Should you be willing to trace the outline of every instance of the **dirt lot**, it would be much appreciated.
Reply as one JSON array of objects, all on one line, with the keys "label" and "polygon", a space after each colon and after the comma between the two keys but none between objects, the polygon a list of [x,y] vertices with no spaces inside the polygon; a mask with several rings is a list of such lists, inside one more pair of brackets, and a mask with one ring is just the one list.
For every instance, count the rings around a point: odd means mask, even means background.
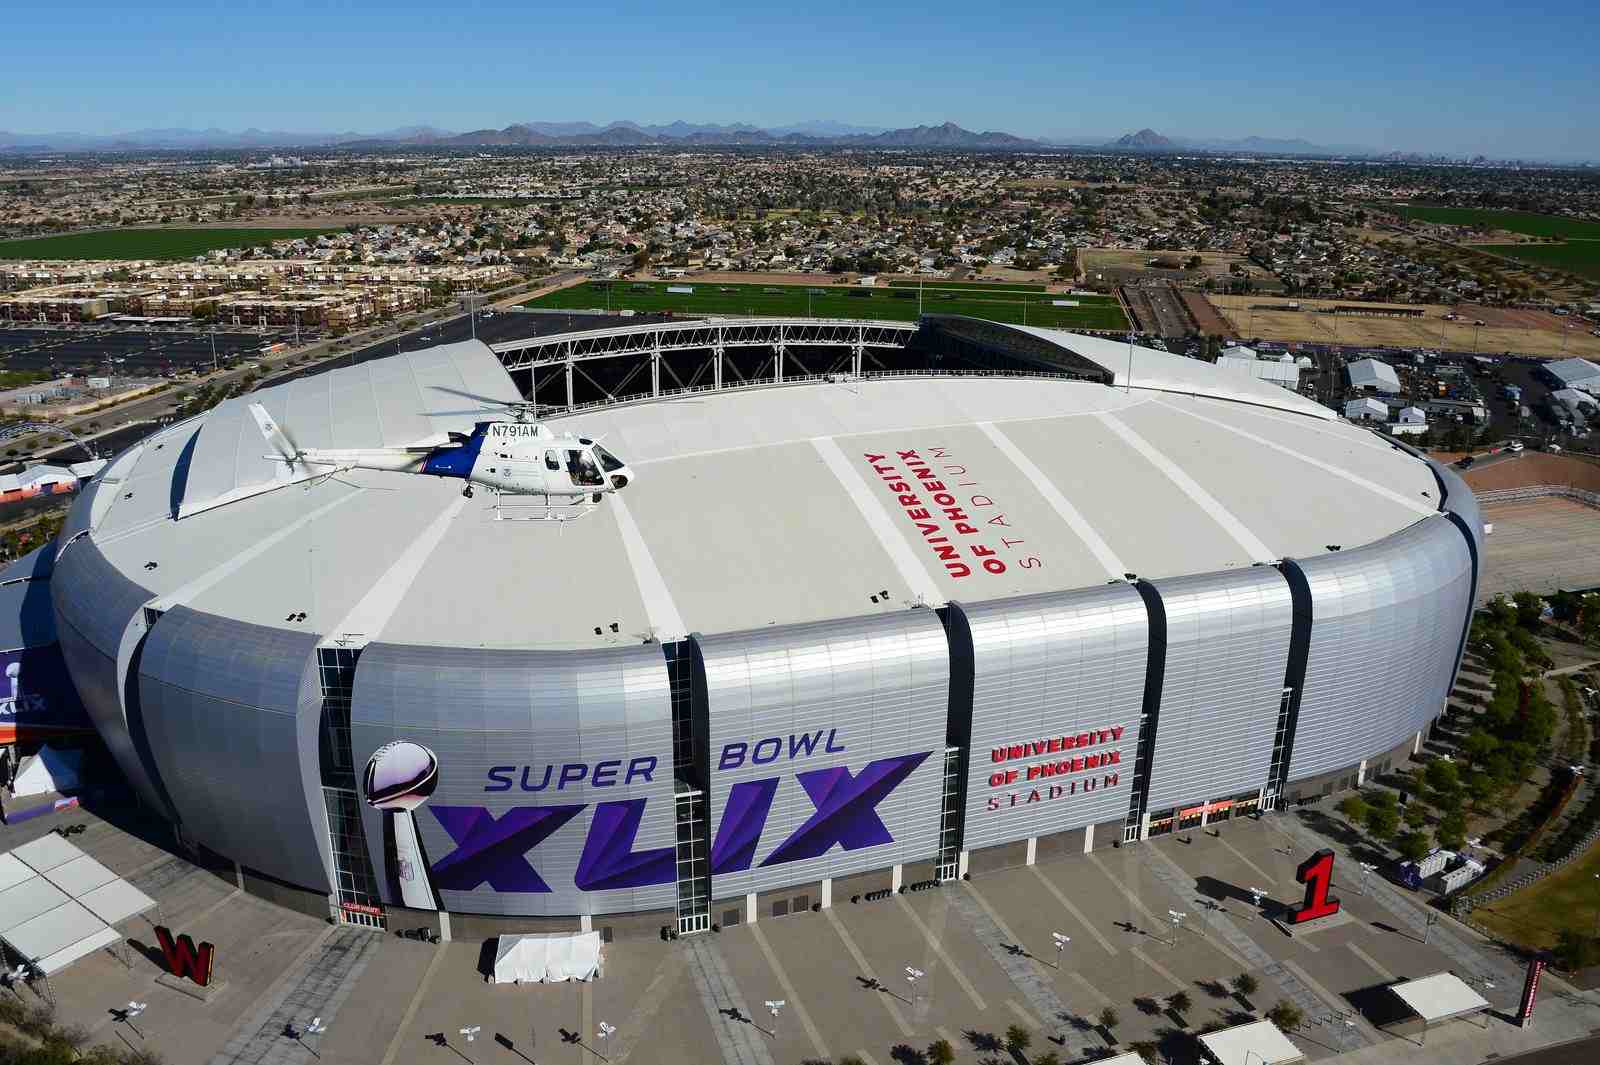
[{"label": "dirt lot", "polygon": [[[1087,280],[1093,281],[1097,273],[1105,273],[1106,279],[1120,281],[1130,279],[1130,275],[1138,275],[1140,279],[1160,278],[1198,283],[1209,277],[1229,278],[1231,265],[1240,263],[1259,284],[1277,284],[1276,279],[1245,259],[1242,255],[1227,252],[1153,251],[1126,249],[1081,249],[1079,253],[1080,271]],[[1195,271],[1151,269],[1146,266],[1150,259],[1167,256],[1183,264],[1197,254],[1202,258],[1202,266]]]},{"label": "dirt lot", "polygon": [[[1600,339],[1581,329],[1562,327],[1563,319],[1537,312],[1498,311],[1495,318],[1488,317],[1488,309],[1452,308],[1436,305],[1356,304],[1352,301],[1299,300],[1301,311],[1250,311],[1252,305],[1281,304],[1289,301],[1277,297],[1212,295],[1208,298],[1241,334],[1269,340],[1402,347],[1419,347],[1495,354],[1507,351],[1529,354],[1559,356],[1564,349],[1567,356],[1600,356]],[[1314,313],[1310,308],[1357,305],[1379,310],[1391,307],[1424,310],[1422,317],[1408,318]],[[1455,321],[1444,321],[1445,313],[1459,313],[1462,317]],[[1486,321],[1485,327],[1473,327],[1474,318]]]},{"label": "dirt lot", "polygon": [[1600,492],[1600,465],[1571,457],[1526,451],[1519,458],[1508,459],[1462,471],[1463,478],[1474,492],[1492,491],[1540,485],[1565,485],[1587,491]]}]

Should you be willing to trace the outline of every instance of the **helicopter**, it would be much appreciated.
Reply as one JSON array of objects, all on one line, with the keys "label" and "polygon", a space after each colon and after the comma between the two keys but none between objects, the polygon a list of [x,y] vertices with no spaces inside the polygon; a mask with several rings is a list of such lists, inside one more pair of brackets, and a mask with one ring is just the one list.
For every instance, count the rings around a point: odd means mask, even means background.
[{"label": "helicopter", "polygon": [[593,505],[630,484],[636,477],[627,465],[595,440],[566,433],[557,434],[548,427],[532,421],[536,408],[531,402],[495,403],[510,415],[510,420],[478,421],[470,434],[451,431],[442,442],[422,442],[412,446],[345,449],[299,448],[260,403],[248,406],[265,440],[275,453],[264,457],[316,475],[332,475],[355,468],[464,479],[462,494],[470,499],[476,485],[506,496],[542,496],[545,507]]}]

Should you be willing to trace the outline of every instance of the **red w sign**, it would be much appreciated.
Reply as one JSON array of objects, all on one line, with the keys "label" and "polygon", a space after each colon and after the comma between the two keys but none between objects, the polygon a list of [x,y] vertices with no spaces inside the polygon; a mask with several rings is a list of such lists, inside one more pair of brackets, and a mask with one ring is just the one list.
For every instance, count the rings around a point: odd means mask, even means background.
[{"label": "red w sign", "polygon": [[197,949],[191,937],[185,933],[175,938],[166,926],[157,926],[154,930],[170,973],[179,978],[186,976],[202,987],[208,986],[212,976],[214,953],[214,945],[209,942],[202,942]]}]

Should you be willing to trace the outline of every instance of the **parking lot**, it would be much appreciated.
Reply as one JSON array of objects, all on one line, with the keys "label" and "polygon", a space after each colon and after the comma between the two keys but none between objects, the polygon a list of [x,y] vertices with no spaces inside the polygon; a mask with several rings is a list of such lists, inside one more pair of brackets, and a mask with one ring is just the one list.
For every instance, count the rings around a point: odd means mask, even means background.
[{"label": "parking lot", "polygon": [[[89,1026],[95,1040],[153,1046],[176,1065],[209,1062],[310,1062],[385,1065],[457,1061],[589,1065],[599,1060],[674,1065],[782,1065],[854,1054],[875,1065],[906,1059],[895,1049],[949,1039],[964,1060],[985,1060],[1012,1024],[1029,1030],[1036,1055],[1052,1049],[1068,1062],[1151,1039],[1177,1061],[1189,1060],[1187,1030],[1241,1019],[1288,998],[1308,1019],[1294,1039],[1313,1061],[1352,1051],[1360,1061],[1405,1060],[1417,1044],[1373,1028],[1366,1016],[1388,982],[1450,969],[1480,988],[1501,1016],[1513,1009],[1520,986],[1520,964],[1449,921],[1429,930],[1418,899],[1374,877],[1363,884],[1342,832],[1314,810],[1225,823],[1139,845],[994,873],[873,902],[851,902],[672,942],[630,939],[606,947],[604,977],[589,984],[490,986],[482,975],[493,953],[478,943],[424,944],[289,913],[236,890],[229,874],[203,871],[174,856],[158,825],[126,823],[133,833],[79,810],[0,830],[2,850],[58,824],[84,823],[77,843],[162,903],[156,921],[216,943],[222,987],[208,1004],[159,984],[149,918],[134,918],[122,931],[134,948],[126,965],[102,951],[50,980],[62,1021]],[[1298,901],[1295,867],[1311,851],[1330,844],[1338,854],[1334,886],[1344,912],[1292,937],[1252,906],[1250,888],[1264,889],[1270,906]],[[1484,1030],[1463,1021],[1428,1034],[1433,1060],[1481,1061],[1485,1053],[1539,1045],[1501,1018]],[[1598,1020],[1594,1005],[1549,976],[1536,1036],[1539,1043],[1583,1034]],[[132,998],[150,1004],[133,1031],[109,1012]],[[324,1018],[326,1035],[294,1037],[314,1015]],[[1243,972],[1260,984],[1247,998],[1229,986]],[[1181,1015],[1164,1004],[1180,990],[1193,1001]],[[1056,931],[1071,938],[1059,954],[1051,938]],[[1099,1017],[1108,1006],[1118,1017],[1108,1030]],[[458,1032],[481,1026],[471,1046]],[[763,1003],[784,1000],[775,1019]],[[1188,915],[1175,929],[1169,909]],[[600,1022],[616,1028],[602,1042]]]},{"label": "parking lot", "polygon": [[[31,328],[0,328],[0,370],[43,372],[56,376],[89,374],[106,376],[157,377],[198,369],[210,369],[213,362],[213,336],[208,332],[159,328],[84,327],[61,329]],[[275,332],[217,332],[214,337],[216,361],[223,365],[236,358],[254,356],[268,346],[291,338],[293,333]]]}]

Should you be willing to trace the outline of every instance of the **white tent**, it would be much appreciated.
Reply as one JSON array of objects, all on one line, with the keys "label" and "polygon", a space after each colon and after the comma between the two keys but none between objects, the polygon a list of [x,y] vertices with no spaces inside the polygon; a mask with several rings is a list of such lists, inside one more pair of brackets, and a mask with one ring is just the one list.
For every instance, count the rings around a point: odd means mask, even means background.
[{"label": "white tent", "polygon": [[494,983],[585,981],[592,980],[601,974],[601,939],[599,931],[540,935],[503,935],[499,937],[494,970]]},{"label": "white tent", "polygon": [[18,796],[54,793],[65,793],[76,790],[80,783],[79,772],[82,760],[82,753],[78,751],[59,751],[46,745],[20,769],[13,784],[13,793]]}]

